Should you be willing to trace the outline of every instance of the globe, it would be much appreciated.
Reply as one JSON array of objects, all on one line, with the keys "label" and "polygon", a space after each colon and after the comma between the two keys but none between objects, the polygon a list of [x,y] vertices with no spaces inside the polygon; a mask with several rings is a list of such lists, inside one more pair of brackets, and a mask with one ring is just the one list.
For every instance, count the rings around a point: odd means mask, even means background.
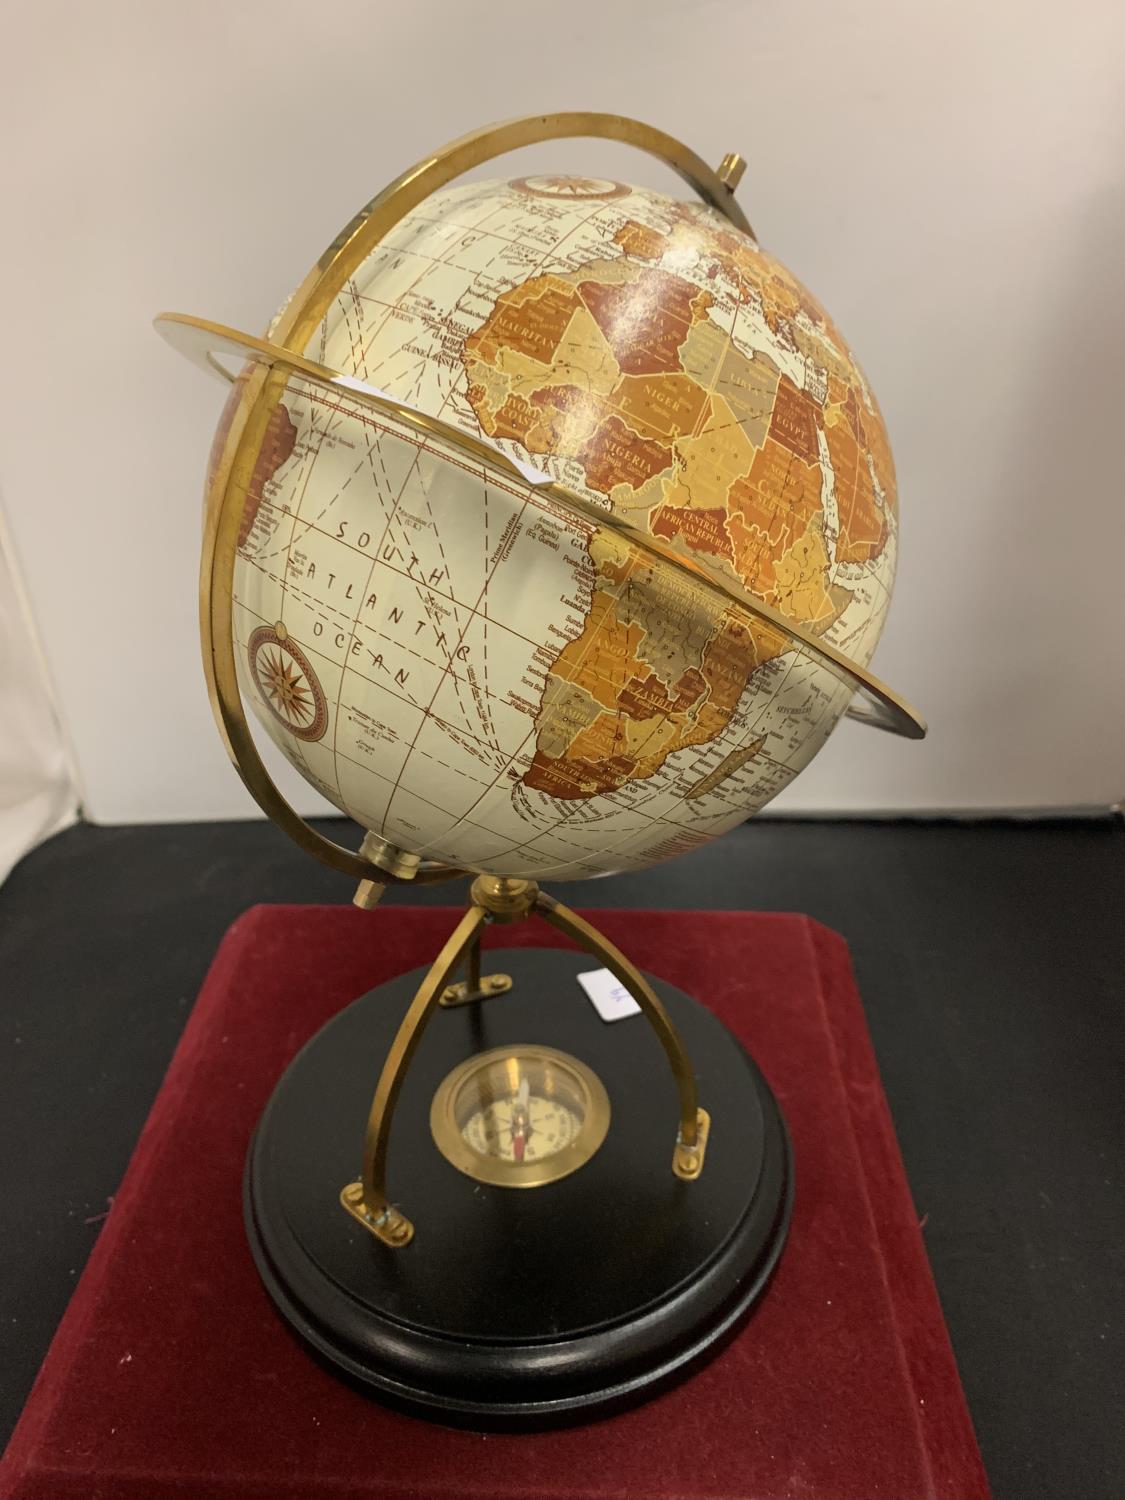
[{"label": "globe", "polygon": [[[348,278],[303,350],[338,379],[286,373],[246,493],[234,573],[233,628],[240,688],[275,745],[328,800],[388,845],[451,866],[499,876],[572,879],[640,868],[699,846],[761,809],[814,757],[847,708],[856,685],[837,660],[867,664],[890,602],[897,546],[896,484],[890,446],[874,393],[830,317],[793,274],[715,209],[590,175],[542,175],[470,183],[439,191],[403,217]],[[217,454],[243,399],[246,375],[236,384],[219,427]]]},{"label": "globe", "polygon": [[[743,1047],[699,1001],[641,970],[611,940],[539,884],[642,868],[698,847],[759,810],[810,761],[846,712],[918,738],[923,723],[866,669],[888,610],[898,544],[894,469],[877,402],[842,336],[804,286],[758,245],[733,197],[742,159],[728,154],[716,172],[673,137],[622,116],[574,112],[513,120],[463,136],[403,173],[345,226],[260,338],[177,313],[157,320],[176,347],[235,383],[216,432],[207,486],[201,577],[203,667],[225,746],[260,806],[302,847],[357,881],[354,903],[370,911],[389,884],[475,873],[466,908],[430,966],[374,988],[325,1025],[289,1064],[255,1130],[245,1173],[246,1234],[267,1290],[292,1327],[350,1378],[423,1414],[530,1426],[610,1408],[708,1352],[763,1291],[787,1235],[793,1186],[790,1144],[776,1100]],[[453,180],[516,147],[592,134],[662,158],[701,196],[697,206],[602,176],[521,175],[454,186]],[[271,780],[247,719],[247,705],[297,772],[367,831],[357,853],[303,821]],[[583,955],[490,947],[484,973],[483,928],[536,916],[566,937]],[[602,1024],[620,991],[644,1017],[649,1037]],[[562,1005],[568,964],[594,1005]],[[604,1299],[590,1303],[590,1256],[605,1260]],[[434,1249],[416,1255],[407,1194]],[[324,1164],[351,1161],[360,1175],[326,1183]],[[348,1218],[324,1214],[333,1187]],[[369,1058],[384,1057],[373,1095]],[[422,1044],[440,1009],[453,1011]]]}]

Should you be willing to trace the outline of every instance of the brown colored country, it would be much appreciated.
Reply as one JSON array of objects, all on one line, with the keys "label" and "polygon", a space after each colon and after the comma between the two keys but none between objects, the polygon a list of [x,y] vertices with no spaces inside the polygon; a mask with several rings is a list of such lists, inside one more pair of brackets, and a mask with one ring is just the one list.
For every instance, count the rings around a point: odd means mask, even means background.
[{"label": "brown colored country", "polygon": [[816,464],[819,459],[817,436],[819,409],[814,400],[783,374],[779,380],[768,431],[769,436],[807,464]]},{"label": "brown colored country", "polygon": [[[530,401],[513,394],[499,407],[487,429],[492,436],[515,438],[532,453],[563,452],[581,462],[590,486],[607,494],[619,483],[637,489],[672,465],[672,448],[654,438],[643,437],[616,415],[604,415],[604,403],[573,385],[545,387],[532,393]],[[587,435],[575,441],[575,434],[585,429]]]},{"label": "brown colored country", "polygon": [[620,693],[636,666],[636,653],[644,635],[643,627],[636,621],[620,619],[613,596],[598,588],[593,593],[585,627],[578,640],[585,643],[581,651],[572,650],[573,642],[564,647],[551,670],[558,679],[576,683],[603,707],[616,711]]},{"label": "brown colored country", "polygon": [[706,690],[706,682],[699,670],[693,667],[688,669],[681,677],[675,687],[675,697],[670,695],[661,678],[654,671],[642,676],[634,674],[618,694],[617,705],[623,714],[634,720],[686,712]]},{"label": "brown colored country", "polygon": [[[614,704],[576,735],[564,756],[553,757],[538,749],[523,779],[526,786],[561,800],[579,800],[615,791],[627,782],[651,778],[674,752],[709,741],[725,730],[751,673],[777,651],[777,642],[767,629],[749,628],[726,617],[704,651],[700,669],[689,669],[677,683],[673,700],[661,683],[633,657],[628,680],[616,691]],[[607,608],[592,610],[585,631],[564,647],[552,671],[579,684],[604,704],[604,684],[588,679],[589,663],[596,645],[593,637],[611,623]],[[653,735],[654,749],[646,756],[643,745],[626,755],[624,719],[661,719],[675,731],[669,736]]]},{"label": "brown colored country", "polygon": [[613,242],[621,248],[626,255],[640,259],[657,260],[662,254],[667,241],[666,235],[634,220],[630,219],[621,225],[613,237]]},{"label": "brown colored country", "polygon": [[[489,423],[482,422],[486,432],[493,438],[513,440],[535,453],[544,449],[532,446],[531,430],[540,423],[540,418],[534,407],[522,396],[510,393],[497,410]],[[485,395],[484,388],[478,385],[470,385],[467,395],[471,403],[476,407]]]},{"label": "brown colored country", "polygon": [[888,503],[894,509],[897,498],[893,461],[879,410],[868,412],[860,401],[854,387],[836,379],[829,380],[827,410],[834,410],[844,419],[826,423],[826,435],[833,470],[840,531],[836,555],[843,561],[863,562],[880,553],[887,542],[887,518],[876,499],[868,457]]},{"label": "brown colored country", "polygon": [[573,454],[583,466],[589,484],[598,491],[609,494],[617,484],[627,484],[635,490],[640,488],[653,476],[662,472],[672,464],[671,448],[653,439],[643,438],[617,416],[611,415],[604,419]]},{"label": "brown colored country", "polygon": [[691,434],[708,404],[708,393],[695,379],[682,372],[640,376],[625,375],[618,381],[608,400],[633,427],[664,439],[671,439]]},{"label": "brown colored country", "polygon": [[578,291],[606,339],[624,376],[681,372],[679,349],[693,324],[704,318],[713,300],[710,294],[665,271],[645,268],[625,282],[607,285],[593,280],[579,282]]},{"label": "brown colored country", "polygon": [[495,366],[500,349],[506,349],[526,355],[546,365],[553,362],[560,340],[579,304],[576,289],[549,276],[526,282],[497,298],[493,312],[483,325],[465,341],[466,358],[476,356]]},{"label": "brown colored country", "polygon": [[[292,455],[296,443],[297,429],[285,404],[279,401],[272,412],[247,493],[239,527],[238,546],[243,547],[249,538],[261,506],[265,487]],[[217,473],[236,412],[240,403],[253,366],[247,365],[236,378],[223,409],[210,449],[207,470],[207,487],[209,491]]]},{"label": "brown colored country", "polygon": [[680,537],[693,551],[708,553],[727,559],[732,557],[731,541],[725,526],[726,512],[723,507],[711,508],[663,505],[659,508],[650,526],[653,536],[673,539]]},{"label": "brown colored country", "polygon": [[790,449],[783,447],[770,435],[754,457],[748,474],[739,477],[730,488],[725,526],[732,543],[735,570],[750,589],[775,603],[776,565],[821,513],[821,469],[797,458]]},{"label": "brown colored country", "polygon": [[[887,518],[877,500],[868,465],[864,416],[854,389],[835,382],[840,392],[839,420],[827,422],[818,404],[784,375],[779,383],[766,440],[754,459],[749,474],[736,480],[729,494],[727,529],[734,543],[736,569],[749,586],[770,595],[775,565],[822,510],[818,434],[823,426],[834,474],[839,528],[835,555],[840,562],[863,562],[878,554],[886,544]],[[881,425],[875,417],[865,424],[874,430]]]},{"label": "brown colored country", "polygon": [[887,528],[886,516],[877,502],[865,450],[861,448],[849,426],[843,422],[827,427],[826,434],[835,480],[835,492],[839,526],[836,550],[838,560],[848,562],[865,562],[880,553],[886,544]]}]

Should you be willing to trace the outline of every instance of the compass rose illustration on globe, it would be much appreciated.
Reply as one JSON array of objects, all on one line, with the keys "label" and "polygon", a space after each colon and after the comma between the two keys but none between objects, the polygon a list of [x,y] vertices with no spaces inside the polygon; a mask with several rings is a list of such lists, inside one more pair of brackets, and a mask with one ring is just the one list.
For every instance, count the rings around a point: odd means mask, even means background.
[{"label": "compass rose illustration on globe", "polygon": [[[260,806],[309,852],[361,882],[356,904],[371,907],[385,886],[473,875],[470,907],[400,1019],[371,1108],[360,1176],[339,1195],[348,1215],[388,1254],[416,1267],[413,1224],[387,1188],[389,1125],[422,1031],[439,1005],[517,1004],[519,974],[481,974],[480,928],[537,913],[603,959],[653,1026],[677,1087],[671,1178],[693,1183],[696,1211],[733,1163],[703,1170],[710,1125],[680,1026],[695,1036],[694,1002],[664,991],[538,883],[632,872],[701,847],[763,808],[812,760],[845,714],[914,739],[926,732],[920,717],[867,668],[888,614],[898,549],[898,498],[891,449],[876,397],[846,339],[811,292],[758,242],[733,194],[745,164],[732,154],[715,170],[671,136],[615,115],[543,115],[475,132],[417,164],[371,201],[335,239],[261,337],[180,313],[156,320],[167,340],[231,385],[211,451],[202,577],[204,662],[219,727],[231,757]],[[492,1190],[535,1185],[543,1202],[583,1182],[595,1217],[596,1180],[627,1147],[611,1122],[619,1108],[584,1062],[582,1036],[561,1036],[558,1048],[487,1051],[435,1089],[431,1131],[440,1159]],[[426,1406],[492,1409],[461,1368],[452,1323],[442,1372],[369,1341],[383,1270],[334,1264],[269,1164],[280,1124],[267,1112],[250,1166],[248,1225],[266,1284],[288,1317],[351,1374]],[[672,1345],[701,1349],[731,1317],[730,1286],[748,1306],[782,1245],[792,1189],[784,1127],[764,1081],[733,1068],[727,1108],[764,1119],[759,1166],[735,1232],[703,1249],[696,1305],[667,1299],[688,1272],[671,1251],[652,1271],[645,1296],[668,1301],[666,1340],[637,1380],[655,1379]],[[633,145],[668,164],[696,194],[689,202],[592,172],[458,178],[514,148],[579,135]],[[584,1395],[535,1388],[556,1378],[500,1330],[497,1358],[531,1407],[595,1404],[616,1380],[608,1330],[593,1362],[576,1308],[574,1368],[594,1370]],[[359,851],[334,843],[296,815],[268,776],[243,705],[303,778],[365,831]],[[746,1057],[703,1027],[702,1057]],[[634,1096],[649,1090],[640,1061],[622,1060]],[[626,1301],[606,1321],[618,1328],[640,1313]],[[673,1222],[692,1211],[682,1193],[667,1208]],[[623,1156],[612,1192],[631,1174]]]},{"label": "compass rose illustration on globe", "polygon": [[247,655],[252,679],[264,707],[285,732],[305,742],[314,742],[321,739],[327,729],[328,715],[324,694],[314,669],[301,649],[290,641],[286,628],[280,622],[277,627],[261,626],[252,632],[247,643]]}]

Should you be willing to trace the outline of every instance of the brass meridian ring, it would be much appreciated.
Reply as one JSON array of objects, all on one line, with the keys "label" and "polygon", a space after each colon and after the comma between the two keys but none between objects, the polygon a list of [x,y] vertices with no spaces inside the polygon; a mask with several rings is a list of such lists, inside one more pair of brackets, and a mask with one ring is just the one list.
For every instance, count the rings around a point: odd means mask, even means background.
[{"label": "brass meridian ring", "polygon": [[[413,428],[526,478],[500,451],[422,413],[414,412],[304,358],[302,352],[346,280],[390,230],[417,205],[454,178],[495,157],[524,146],[567,137],[596,137],[634,146],[665,162],[710,206],[747,234],[753,234],[733,195],[732,184],[677,139],[640,122],[611,114],[573,112],[532,116],[482,128],[448,144],[395,179],[347,224],[306,276],[271,327],[272,340],[261,340],[185,315],[164,314],[156,320],[159,331],[177,347],[204,332],[217,343],[201,354],[204,365],[230,379],[213,357],[213,347],[248,355],[255,360],[215,465],[207,495],[200,579],[200,621],[205,675],[216,724],[233,765],[261,808],[300,846],[326,864],[358,880],[395,881],[367,859],[318,833],[290,806],[268,774],[250,730],[237,682],[232,624],[233,587],[238,535],[249,487],[272,415],[292,373],[346,390],[357,399],[380,407]],[[927,732],[920,716],[884,684],[825,642],[820,642],[738,586],[668,548],[635,527],[554,483],[543,487],[557,503],[571,507],[704,582],[784,632],[875,701],[873,710],[848,709],[850,715],[918,740]],[[446,878],[462,872],[426,862],[414,881]],[[200,360],[197,347],[185,351]]]}]

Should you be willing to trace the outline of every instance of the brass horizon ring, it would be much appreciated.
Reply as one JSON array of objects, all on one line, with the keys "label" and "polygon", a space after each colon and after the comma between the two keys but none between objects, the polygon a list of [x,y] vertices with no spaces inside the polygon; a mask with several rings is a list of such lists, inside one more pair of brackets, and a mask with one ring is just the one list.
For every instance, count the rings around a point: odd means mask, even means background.
[{"label": "brass horizon ring", "polygon": [[154,319],[154,327],[172,347],[208,373],[232,384],[238,377],[215,358],[218,353],[280,371],[334,391],[404,424],[421,437],[420,448],[435,440],[482,465],[489,465],[588,524],[592,523],[721,596],[723,600],[755,616],[786,637],[790,649],[807,652],[823,667],[868,700],[864,705],[850,704],[844,714],[855,720],[913,740],[924,739],[927,727],[921,715],[904,699],[874,674],[723,574],[673,549],[612,510],[604,508],[527,464],[521,464],[491,442],[397,400],[354,377],[329,368],[279,344],[212,321],[186,314],[166,312]]}]

